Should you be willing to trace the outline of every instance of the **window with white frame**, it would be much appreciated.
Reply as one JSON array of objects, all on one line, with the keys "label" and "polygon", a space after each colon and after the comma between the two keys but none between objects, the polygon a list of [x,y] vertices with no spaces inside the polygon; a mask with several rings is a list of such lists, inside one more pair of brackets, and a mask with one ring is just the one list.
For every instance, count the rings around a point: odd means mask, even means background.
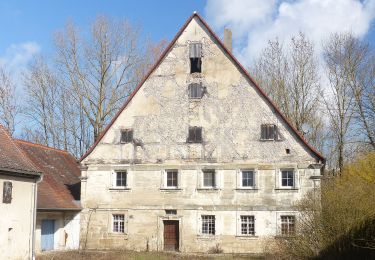
[{"label": "window with white frame", "polygon": [[113,222],[112,223],[112,232],[117,233],[125,233],[125,218],[124,214],[113,214],[112,217]]},{"label": "window with white frame", "polygon": [[113,187],[118,188],[126,188],[128,186],[127,179],[128,176],[127,171],[115,171],[113,174]]},{"label": "window with white frame", "polygon": [[216,179],[216,174],[215,170],[203,170],[203,187],[212,188],[216,187],[217,186]]},{"label": "window with white frame", "polygon": [[284,236],[290,236],[295,234],[295,216],[293,215],[282,215],[281,217],[280,215],[281,223],[281,235]]},{"label": "window with white frame", "polygon": [[241,184],[243,188],[254,188],[255,186],[255,174],[254,170],[242,170],[241,173]]},{"label": "window with white frame", "polygon": [[169,188],[177,188],[179,183],[178,182],[178,170],[166,170],[166,187]]},{"label": "window with white frame", "polygon": [[240,218],[240,227],[241,235],[247,235],[251,236],[255,235],[255,219],[253,215],[241,215]]},{"label": "window with white frame", "polygon": [[281,174],[280,178],[281,183],[281,187],[291,187],[289,188],[295,187],[295,177],[294,170],[292,169],[283,169],[282,171],[281,169]]},{"label": "window with white frame", "polygon": [[213,235],[215,235],[215,216],[213,215],[203,215],[201,216],[202,224],[202,234]]}]

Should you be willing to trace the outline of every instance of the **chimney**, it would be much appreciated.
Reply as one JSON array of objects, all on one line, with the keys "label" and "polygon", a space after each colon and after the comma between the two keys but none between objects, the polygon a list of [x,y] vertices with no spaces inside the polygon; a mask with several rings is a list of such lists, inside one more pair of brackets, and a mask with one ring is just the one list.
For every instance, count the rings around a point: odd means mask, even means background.
[{"label": "chimney", "polygon": [[224,28],[224,44],[227,49],[231,52],[232,52],[232,31],[230,29],[226,28]]}]

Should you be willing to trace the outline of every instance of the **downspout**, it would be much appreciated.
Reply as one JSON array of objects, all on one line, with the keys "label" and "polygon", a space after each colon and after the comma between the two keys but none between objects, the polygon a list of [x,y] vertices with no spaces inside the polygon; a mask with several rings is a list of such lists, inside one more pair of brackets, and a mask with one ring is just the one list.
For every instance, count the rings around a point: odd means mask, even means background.
[{"label": "downspout", "polygon": [[34,197],[33,213],[32,232],[32,250],[31,248],[32,255],[31,259],[34,260],[35,260],[36,256],[35,255],[35,241],[36,225],[36,221],[37,203],[37,195],[38,185],[43,179],[43,174],[41,174],[40,177],[37,178],[33,185]]}]

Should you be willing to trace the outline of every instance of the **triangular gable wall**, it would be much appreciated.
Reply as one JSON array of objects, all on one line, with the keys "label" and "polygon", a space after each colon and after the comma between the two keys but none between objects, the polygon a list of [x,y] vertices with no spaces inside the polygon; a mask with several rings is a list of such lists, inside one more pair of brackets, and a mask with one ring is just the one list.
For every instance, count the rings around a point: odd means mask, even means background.
[{"label": "triangular gable wall", "polygon": [[111,127],[123,111],[128,105],[147,80],[163,61],[167,55],[172,49],[176,42],[193,19],[197,18],[198,20],[205,28],[224,52],[227,57],[229,57],[242,74],[244,75],[247,80],[249,80],[259,94],[270,106],[279,116],[283,121],[287,125],[306,148],[310,151],[313,156],[322,162],[324,162],[324,157],[311,146],[307,142],[304,138],[292,125],[285,117],[272,101],[268,98],[264,91],[260,88],[243,67],[238,61],[224,45],[221,41],[202,18],[195,12],[185,23],[176,35],[163,53],[159,59],[140,83],[135,89],[131,95],[111,121],[96,141],[86,153],[82,156],[81,161],[85,159],[95,148],[101,141]]}]

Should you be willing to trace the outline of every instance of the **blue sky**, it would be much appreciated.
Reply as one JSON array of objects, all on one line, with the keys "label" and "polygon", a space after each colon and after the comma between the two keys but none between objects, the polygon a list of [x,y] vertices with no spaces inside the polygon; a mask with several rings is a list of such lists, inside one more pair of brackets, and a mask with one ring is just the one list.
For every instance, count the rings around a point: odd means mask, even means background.
[{"label": "blue sky", "polygon": [[31,59],[34,54],[41,54],[48,56],[53,53],[53,33],[63,27],[68,20],[73,20],[83,31],[88,31],[91,23],[98,15],[107,15],[114,18],[125,18],[142,27],[143,33],[151,37],[155,41],[162,39],[171,40],[187,18],[196,10],[204,17],[220,36],[224,27],[230,27],[233,31],[234,54],[246,65],[250,64],[266,45],[268,40],[276,37],[285,42],[292,36],[301,31],[305,32],[309,38],[316,43],[318,55],[321,50],[321,43],[332,32],[352,31],[356,37],[368,39],[375,46],[375,31],[374,27],[375,9],[375,0],[236,0],[180,0],[176,1],[168,0],[143,0],[131,1],[109,0],[74,1],[70,0],[36,0],[30,1],[22,0],[1,0],[0,5],[0,65],[4,65],[17,75]]},{"label": "blue sky", "polygon": [[126,1],[106,1],[102,0],[80,1],[63,0],[56,1],[36,0],[34,1],[0,1],[0,30],[1,34],[0,49],[0,57],[11,44],[20,44],[26,42],[35,42],[40,46],[42,52],[50,52],[53,47],[53,33],[57,30],[62,28],[69,19],[73,20],[77,25],[86,30],[97,15],[106,15],[117,18],[124,18],[128,19],[134,23],[141,25],[144,33],[148,34],[155,41],[165,38],[169,40],[172,38],[179,28],[195,9],[202,14],[205,5],[205,1],[194,0],[188,1],[154,1],[148,0]]}]

